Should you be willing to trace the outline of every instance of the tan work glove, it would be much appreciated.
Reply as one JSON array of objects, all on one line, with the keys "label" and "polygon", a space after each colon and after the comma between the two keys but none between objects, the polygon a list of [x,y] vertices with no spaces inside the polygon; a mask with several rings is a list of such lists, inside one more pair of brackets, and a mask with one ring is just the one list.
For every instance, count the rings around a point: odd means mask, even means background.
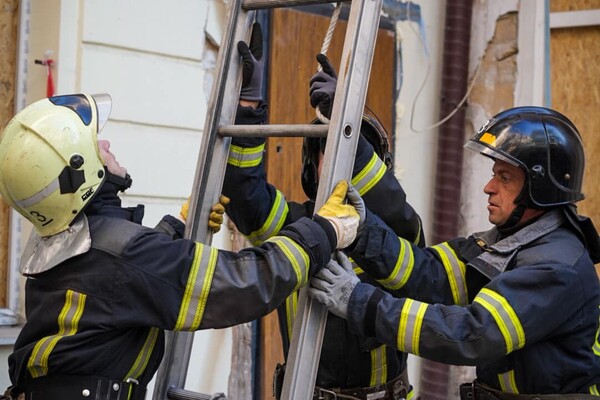
[{"label": "tan work glove", "polygon": [[214,204],[211,208],[211,212],[209,215],[208,227],[215,233],[219,232],[221,228],[223,221],[223,216],[225,212],[225,205],[229,204],[230,200],[229,198],[223,195],[220,195],[219,202]]},{"label": "tan work glove", "polygon": [[[230,200],[227,196],[221,195],[218,203],[214,204],[211,208],[211,212],[209,215],[208,227],[215,233],[219,231],[223,222],[223,215],[225,211],[225,205],[229,204]],[[189,197],[183,204],[180,210],[180,214],[179,218],[184,222],[186,222],[189,209],[190,199]]]},{"label": "tan work glove", "polygon": [[[366,212],[364,202],[354,187],[349,185],[347,181],[342,180],[335,187],[331,195],[326,202],[316,214],[328,220],[332,225],[336,233],[337,239],[337,249],[348,247],[355,239],[359,228],[361,224],[365,220]],[[344,204],[344,201],[347,196],[351,204]]]}]

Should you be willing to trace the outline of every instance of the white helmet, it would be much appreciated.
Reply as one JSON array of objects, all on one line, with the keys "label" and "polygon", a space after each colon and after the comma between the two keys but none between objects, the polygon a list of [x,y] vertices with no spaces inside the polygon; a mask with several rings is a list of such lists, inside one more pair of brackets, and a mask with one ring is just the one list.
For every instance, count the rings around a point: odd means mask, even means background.
[{"label": "white helmet", "polygon": [[50,236],[66,230],[75,218],[90,201],[105,178],[104,164],[98,148],[97,135],[106,123],[111,110],[111,97],[107,94],[94,95],[80,94],[74,94],[52,97],[38,101],[28,106],[13,117],[4,130],[0,139],[0,193],[9,204],[32,223],[40,236]]}]

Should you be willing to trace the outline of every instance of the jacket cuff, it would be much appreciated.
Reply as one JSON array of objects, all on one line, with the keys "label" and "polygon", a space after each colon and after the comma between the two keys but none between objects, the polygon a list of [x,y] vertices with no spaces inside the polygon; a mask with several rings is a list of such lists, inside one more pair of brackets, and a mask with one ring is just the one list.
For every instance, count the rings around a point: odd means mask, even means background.
[{"label": "jacket cuff", "polygon": [[319,270],[330,261],[333,250],[335,250],[335,245],[331,246],[331,241],[325,229],[316,222],[307,217],[304,217],[299,220],[286,226],[280,233],[280,235],[289,237],[303,247],[307,252],[311,258],[311,276]]},{"label": "jacket cuff", "polygon": [[317,214],[313,215],[313,219],[325,232],[329,241],[329,243],[332,249],[336,249],[337,245],[337,236],[333,227],[329,221],[325,218]]},{"label": "jacket cuff", "polygon": [[348,321],[351,332],[361,336],[376,337],[376,326],[378,306],[385,293],[372,285],[360,282],[362,283],[358,283],[351,294],[348,306]]},{"label": "jacket cuff", "polygon": [[185,229],[185,224],[178,219],[170,215],[165,215],[159,222],[154,229],[168,234],[171,238],[176,239],[180,239],[184,237]]}]

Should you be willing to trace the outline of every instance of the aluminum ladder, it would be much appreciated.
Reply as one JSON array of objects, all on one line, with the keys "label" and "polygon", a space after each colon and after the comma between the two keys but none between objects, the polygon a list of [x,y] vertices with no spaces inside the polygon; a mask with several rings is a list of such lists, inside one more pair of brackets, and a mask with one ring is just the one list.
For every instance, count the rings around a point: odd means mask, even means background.
[{"label": "aluminum ladder", "polygon": [[[226,168],[231,136],[252,136],[327,137],[327,141],[321,175],[316,198],[315,210],[319,209],[326,200],[337,182],[342,179],[350,180],[360,129],[383,0],[352,0],[339,69],[335,98],[329,125],[233,125],[241,86],[240,58],[236,46],[239,40],[249,41],[256,10],[322,3],[335,3],[336,1],[301,0],[230,0],[228,6],[228,21],[217,59],[217,67],[202,138],[186,227],[186,237],[207,244],[212,242],[212,234],[207,227],[210,207],[219,200]],[[312,400],[327,314],[327,309],[307,296],[306,289],[301,289],[288,356],[281,400]],[[157,375],[153,399],[211,400],[224,397],[196,394],[184,389],[193,341],[193,332],[167,332],[165,354]]]}]

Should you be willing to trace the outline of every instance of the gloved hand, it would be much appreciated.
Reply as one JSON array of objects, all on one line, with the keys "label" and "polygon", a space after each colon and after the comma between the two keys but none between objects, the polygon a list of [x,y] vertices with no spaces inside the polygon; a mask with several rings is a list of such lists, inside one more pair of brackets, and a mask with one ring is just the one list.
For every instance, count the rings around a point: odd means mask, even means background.
[{"label": "gloved hand", "polygon": [[327,307],[330,312],[342,318],[347,319],[349,298],[354,288],[360,281],[354,272],[350,261],[346,255],[342,252],[338,251],[336,254],[337,262],[333,259],[314,276],[310,279],[310,286],[308,290],[309,295]]},{"label": "gloved hand", "polygon": [[[208,226],[215,234],[219,231],[223,222],[223,215],[225,211],[225,205],[229,204],[230,200],[227,196],[221,195],[218,203],[214,204],[211,208],[211,212],[209,215],[209,219]],[[180,211],[179,219],[185,223],[187,219],[188,211],[189,213],[190,198],[188,198],[183,204]]]},{"label": "gloved hand", "polygon": [[211,208],[211,212],[209,215],[209,220],[208,225],[211,230],[215,233],[219,232],[221,228],[223,221],[223,216],[225,212],[225,205],[229,204],[230,200],[227,196],[221,195],[218,203],[214,204]]},{"label": "gloved hand", "polygon": [[190,199],[188,196],[188,199],[182,204],[179,215],[179,219],[183,222],[186,223],[188,213],[190,204]]},{"label": "gloved hand", "polygon": [[237,43],[238,51],[242,59],[243,69],[242,86],[240,95],[240,99],[251,101],[258,101],[262,100],[262,94],[263,74],[264,66],[262,41],[263,41],[262,29],[259,23],[254,23],[250,40],[250,48],[246,42],[241,41]]},{"label": "gloved hand", "polygon": [[334,68],[328,58],[323,54],[317,54],[317,60],[323,69],[312,76],[310,83],[310,103],[313,108],[318,107],[322,115],[330,119],[337,81],[337,76]]},{"label": "gloved hand", "polygon": [[[337,239],[336,249],[348,247],[353,242],[356,237],[361,221],[364,222],[366,211],[363,200],[354,188],[350,189],[347,181],[342,180],[335,187],[331,195],[323,206],[315,213],[328,220],[332,225],[335,231]],[[349,194],[348,199],[351,204],[344,204],[344,198]]]}]

